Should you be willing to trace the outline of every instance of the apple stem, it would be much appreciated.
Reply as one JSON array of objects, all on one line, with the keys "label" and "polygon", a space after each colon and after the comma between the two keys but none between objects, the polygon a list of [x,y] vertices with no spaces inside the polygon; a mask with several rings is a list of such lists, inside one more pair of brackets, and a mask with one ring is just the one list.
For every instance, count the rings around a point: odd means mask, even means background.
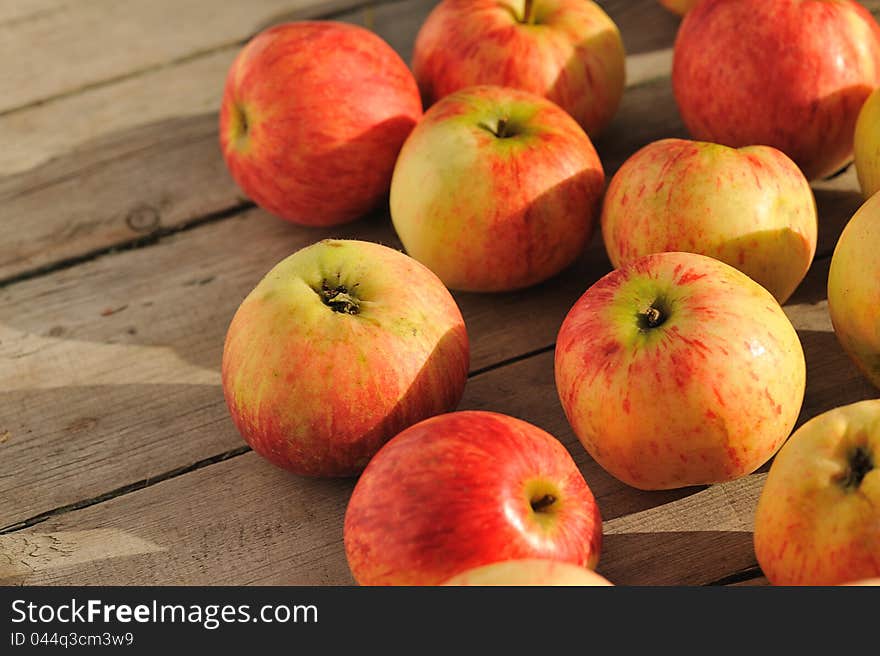
[{"label": "apple stem", "polygon": [[534,24],[533,7],[533,0],[525,0],[523,18],[522,22],[526,24]]},{"label": "apple stem", "polygon": [[544,494],[541,498],[531,501],[531,507],[534,512],[543,512],[545,508],[553,505],[556,501],[556,497],[550,494]]},{"label": "apple stem", "polygon": [[495,132],[496,136],[502,139],[508,137],[507,131],[508,123],[506,119],[499,119],[497,125]]},{"label": "apple stem", "polygon": [[866,475],[875,468],[871,454],[866,448],[859,446],[854,449],[850,454],[848,458],[849,467],[843,476],[840,477],[840,482],[843,487],[849,489],[853,489],[858,488]]}]

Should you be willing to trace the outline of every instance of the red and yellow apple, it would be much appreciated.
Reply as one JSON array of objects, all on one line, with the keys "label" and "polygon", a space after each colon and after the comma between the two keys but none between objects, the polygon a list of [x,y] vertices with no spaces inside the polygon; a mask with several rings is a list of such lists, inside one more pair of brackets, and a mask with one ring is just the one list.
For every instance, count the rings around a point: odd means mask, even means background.
[{"label": "red and yellow apple", "polygon": [[566,562],[543,559],[522,559],[498,562],[468,570],[453,577],[442,584],[448,586],[610,586],[614,584],[592,570]]},{"label": "red and yellow apple", "polygon": [[493,85],[517,88],[549,99],[564,109],[594,138],[609,123],[616,111],[623,93],[625,78],[625,53],[618,27],[597,4],[589,0],[444,0],[435,7],[418,33],[414,48],[413,69],[425,102],[430,104],[451,93],[469,86]]},{"label": "red and yellow apple", "polygon": [[694,138],[737,147],[761,144],[779,148],[796,162],[809,180],[832,175],[852,160],[855,122],[863,103],[875,87],[880,86],[880,28],[868,10],[853,0],[818,1],[786,0],[703,0],[685,15],[675,42],[672,81],[675,96],[685,125]]},{"label": "red and yellow apple", "polygon": [[430,418],[406,430],[386,444],[372,460],[357,483],[348,505],[344,525],[345,548],[352,575],[361,585],[437,585],[465,571],[506,560],[534,558],[558,560],[590,568],[596,567],[601,545],[601,518],[594,497],[565,447],[552,436],[527,422],[493,412],[463,411]]},{"label": "red and yellow apple", "polygon": [[681,16],[683,16],[693,8],[699,0],[659,0],[660,4],[667,9]]},{"label": "red and yellow apple", "polygon": [[373,209],[387,196],[393,167],[402,144],[423,112],[418,89],[410,70],[390,46],[375,34],[356,26],[333,22],[293,22],[266,29],[249,42],[236,58],[228,73],[220,114],[220,141],[225,161],[235,181],[254,202],[276,215],[299,225],[328,226],[350,221]]},{"label": "red and yellow apple", "polygon": [[631,156],[611,179],[604,201],[601,218],[603,237],[608,255],[615,267],[621,267],[647,254],[669,251],[685,251],[711,256],[737,268],[768,289],[781,304],[786,301],[806,275],[816,250],[818,226],[815,200],[809,184],[797,166],[782,152],[767,146],[752,146],[737,150],[722,145],[676,139],[665,139],[648,145]]},{"label": "red and yellow apple", "polygon": [[857,211],[844,228],[833,253],[828,280],[827,294],[829,311],[834,329],[840,343],[866,377],[876,386],[880,388],[880,255],[880,194],[875,194]]},{"label": "red and yellow apple", "polygon": [[555,358],[556,385],[565,414],[585,448],[600,465],[623,482],[640,489],[666,489],[728,481],[750,473],[768,460],[787,438],[798,417],[805,391],[805,360],[796,331],[770,293],[736,269],[705,255],[672,252],[648,255],[606,275],[586,291],[569,312],[558,334]]},{"label": "red and yellow apple", "polygon": [[222,383],[229,411],[240,433],[255,451],[275,464],[299,474],[318,476],[343,476],[357,474],[382,445],[401,430],[429,416],[453,410],[462,397],[469,361],[468,340],[463,319],[453,298],[439,280],[426,268],[398,251],[377,244],[359,241],[325,240],[298,251],[275,266],[243,301],[228,328],[222,362]]},{"label": "red and yellow apple", "polygon": [[590,140],[574,120],[551,101],[519,90],[487,86],[468,88],[445,97],[428,111],[404,144],[394,170],[389,205],[394,226],[407,252],[435,272],[448,287],[468,291],[502,291],[530,286],[555,275],[582,253],[593,231],[604,186],[603,167]]},{"label": "red and yellow apple", "polygon": [[880,468],[880,400],[869,400],[837,408],[813,418],[795,432],[774,459],[759,499],[755,517],[754,544],[758,561],[767,579],[776,585],[835,585],[880,577]]},{"label": "red and yellow apple", "polygon": [[880,88],[870,95],[860,111],[857,120],[854,141],[854,160],[861,189],[864,197],[868,199],[880,189]]}]

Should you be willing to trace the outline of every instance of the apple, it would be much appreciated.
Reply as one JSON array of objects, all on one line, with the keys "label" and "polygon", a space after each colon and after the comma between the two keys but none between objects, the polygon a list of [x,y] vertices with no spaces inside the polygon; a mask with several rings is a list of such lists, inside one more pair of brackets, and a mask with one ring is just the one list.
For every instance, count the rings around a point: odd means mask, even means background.
[{"label": "apple", "polygon": [[592,493],[565,447],[550,434],[528,423],[506,415],[482,411],[461,411],[427,419],[398,434],[379,451],[361,476],[350,499],[344,521],[345,550],[353,577],[362,585],[437,585],[467,570],[501,561],[531,558],[554,559],[593,569],[598,561],[602,534],[601,518]]},{"label": "apple", "polygon": [[618,27],[597,4],[588,0],[443,0],[432,11],[418,33],[414,47],[413,70],[426,105],[468,86],[493,85],[517,88],[548,98],[564,109],[594,138],[611,121],[621,100],[625,81],[625,52]]},{"label": "apple", "polygon": [[228,72],[220,114],[220,141],[226,164],[235,181],[254,202],[272,213],[294,223],[313,226],[329,226],[353,220],[375,207],[387,196],[393,167],[401,146],[423,112],[417,86],[407,66],[387,43],[371,32],[356,26],[328,21],[286,23],[261,32],[239,53]]},{"label": "apple", "polygon": [[448,586],[609,586],[614,585],[594,571],[566,562],[543,559],[522,559],[498,562],[468,570],[457,575],[442,584]]},{"label": "apple", "polygon": [[850,586],[880,586],[880,578],[871,578],[869,579],[864,579],[843,584],[841,585]]},{"label": "apple", "polygon": [[683,121],[694,138],[737,147],[760,144],[779,148],[796,162],[809,180],[832,175],[852,160],[855,123],[863,103],[874,88],[880,85],[880,28],[868,10],[853,0],[816,1],[788,0],[703,0],[684,17],[675,42],[672,74],[673,90]]},{"label": "apple", "polygon": [[358,473],[385,442],[406,427],[432,415],[453,410],[460,401],[467,376],[469,351],[466,328],[456,303],[441,282],[426,268],[398,251],[373,243],[350,240],[325,240],[302,249],[277,264],[242,302],[229,326],[222,358],[222,384],[229,411],[244,440],[259,454],[279,466],[299,474],[314,476],[346,476]]},{"label": "apple", "polygon": [[869,198],[880,189],[880,89],[873,91],[863,106],[858,116],[854,140],[854,159],[858,178],[863,195],[865,199]]},{"label": "apple", "polygon": [[844,228],[833,253],[829,272],[827,294],[829,311],[834,329],[840,343],[866,377],[876,386],[880,388],[880,258],[880,194],[875,194],[859,208]]},{"label": "apple", "polygon": [[681,16],[683,16],[693,8],[699,0],[659,0],[660,4],[667,9]]},{"label": "apple", "polygon": [[407,252],[435,272],[448,287],[468,291],[504,291],[530,286],[551,277],[573,262],[584,250],[592,234],[604,188],[604,170],[591,141],[573,119],[551,101],[525,92],[483,85],[453,93],[432,106],[406,140],[394,170],[390,195],[390,209],[394,226]]},{"label": "apple", "polygon": [[834,585],[880,577],[880,469],[880,400],[871,400],[835,408],[808,421],[795,432],[774,459],[759,499],[755,517],[754,542],[757,559],[767,579],[777,585]]},{"label": "apple", "polygon": [[753,471],[769,459],[788,436],[798,417],[805,391],[805,359],[797,333],[771,294],[738,270],[713,258],[693,253],[668,252],[644,256],[598,280],[571,308],[558,334],[555,356],[555,381],[565,415],[585,448],[602,467],[626,484],[648,491],[730,481]]},{"label": "apple", "polygon": [[786,301],[806,275],[816,250],[818,229],[816,205],[809,183],[795,164],[779,150],[764,146],[753,146],[737,150],[721,145],[677,139],[665,139],[648,145],[630,157],[611,179],[601,214],[602,233],[609,258],[616,268],[647,254],[668,251],[686,251],[711,256],[737,268],[768,289],[781,304]]}]

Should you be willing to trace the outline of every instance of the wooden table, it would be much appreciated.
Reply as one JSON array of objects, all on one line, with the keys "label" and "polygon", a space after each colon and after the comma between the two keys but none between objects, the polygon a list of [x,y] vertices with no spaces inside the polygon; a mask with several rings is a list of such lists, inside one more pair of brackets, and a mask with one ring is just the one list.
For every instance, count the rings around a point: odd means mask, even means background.
[{"label": "wooden table", "polygon": [[[304,245],[329,236],[368,239],[399,246],[385,210],[349,225],[329,230],[302,229],[285,223],[248,203],[225,171],[217,141],[217,113],[225,72],[239,48],[257,31],[279,21],[321,16],[364,24],[378,32],[409,60],[415,33],[434,3],[430,0],[405,0],[368,4],[355,0],[239,0],[226,2],[159,0],[8,0],[0,6],[0,218],[0,584],[351,584],[342,544],[342,519],[353,480],[305,480],[275,468],[247,449],[228,417],[220,388],[219,367],[225,329],[242,298],[276,262]],[[763,583],[752,547],[753,510],[768,468],[726,485],[650,493],[633,490],[602,471],[583,450],[567,424],[556,396],[552,364],[555,334],[574,299],[610,268],[598,236],[578,263],[559,277],[526,292],[495,295],[456,294],[472,338],[472,369],[461,408],[496,410],[527,419],[557,436],[569,448],[600,503],[606,536],[599,571],[618,584]],[[684,136],[669,84],[671,49],[678,21],[651,0],[607,0],[601,3],[621,27],[628,53],[628,88],[614,124],[596,143],[609,176],[638,147],[665,136]],[[838,405],[877,395],[841,351],[830,324],[825,291],[830,254],[842,227],[861,202],[853,169],[814,187],[820,211],[820,242],[814,266],[785,310],[799,331],[807,356],[808,386],[800,422]],[[865,3],[880,13],[880,1]]]}]

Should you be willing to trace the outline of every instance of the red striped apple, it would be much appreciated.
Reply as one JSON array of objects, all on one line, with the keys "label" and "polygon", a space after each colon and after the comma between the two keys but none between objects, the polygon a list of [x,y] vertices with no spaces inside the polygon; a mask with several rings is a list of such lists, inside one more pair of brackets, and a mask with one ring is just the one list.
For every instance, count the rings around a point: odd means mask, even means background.
[{"label": "red striped apple", "polygon": [[675,42],[672,80],[675,97],[685,124],[695,139],[739,147],[759,144],[777,147],[794,160],[810,180],[829,176],[846,165],[853,158],[853,137],[857,116],[866,98],[880,83],[880,28],[868,10],[853,0],[820,1],[816,0],[703,0],[685,16]]},{"label": "red striped apple", "polygon": [[625,77],[625,52],[618,28],[602,9],[591,0],[444,0],[435,7],[418,33],[414,48],[413,69],[426,103],[430,104],[469,85],[493,85],[517,88],[550,99],[571,115],[594,138],[609,123],[616,111],[623,93]]},{"label": "red striped apple", "polygon": [[874,194],[851,218],[840,237],[834,251],[829,272],[827,294],[829,311],[835,332],[842,346],[863,373],[875,386],[880,387],[880,257],[880,194]]},{"label": "red striped apple", "polygon": [[677,139],[665,139],[648,145],[629,158],[611,180],[602,209],[602,232],[609,257],[615,267],[623,266],[644,255],[667,251],[687,251],[711,256],[737,268],[768,289],[781,304],[786,301],[806,275],[815,253],[818,229],[816,205],[809,183],[795,164],[779,150],[764,146],[753,146],[737,150],[721,145]]},{"label": "red striped apple", "polygon": [[856,125],[856,130],[854,140],[854,160],[860,185],[863,195],[867,199],[880,190],[880,89],[873,92],[860,110]]},{"label": "red striped apple", "polygon": [[299,225],[326,226],[352,221],[372,209],[387,197],[393,167],[401,146],[423,112],[417,86],[407,66],[387,43],[364,28],[336,22],[299,22],[280,25],[261,32],[237,56],[228,73],[220,115],[220,142],[227,166],[236,182],[254,202],[276,215]]},{"label": "red striped apple", "polygon": [[223,387],[230,414],[242,436],[255,451],[275,464],[299,474],[318,476],[343,476],[357,474],[384,443],[406,427],[432,415],[453,410],[462,396],[468,368],[468,341],[463,319],[452,296],[429,270],[398,251],[376,244],[358,241],[325,240],[298,251],[274,267],[240,305],[228,329],[222,361]]},{"label": "red striped apple", "polygon": [[558,336],[555,359],[556,385],[565,414],[587,451],[605,469],[623,482],[641,489],[665,489],[722,482],[749,474],[768,460],[788,436],[798,417],[805,391],[805,361],[798,335],[771,293],[731,266],[703,255],[676,252],[647,255],[603,277],[578,300],[565,319]]},{"label": "red striped apple", "polygon": [[606,579],[592,570],[565,562],[545,559],[522,559],[499,562],[468,570],[457,575],[442,584],[448,586],[609,586],[613,585]]},{"label": "red striped apple", "polygon": [[798,429],[776,456],[760,496],[755,517],[754,543],[758,561],[767,579],[777,585],[835,585],[880,577],[880,413],[880,400],[869,400],[837,408],[813,418]]},{"label": "red striped apple", "polygon": [[366,468],[349,501],[344,524],[344,540],[349,565],[355,579],[362,585],[437,585],[465,571],[500,561],[530,558],[553,559],[593,569],[598,560],[601,543],[601,519],[594,497],[565,447],[548,433],[526,422],[505,415],[480,411],[462,411],[428,419],[402,432],[383,447]]},{"label": "red striped apple", "polygon": [[405,142],[395,168],[391,185],[390,206],[393,224],[407,252],[433,270],[448,287],[468,291],[502,291],[530,286],[555,275],[582,253],[592,233],[604,187],[603,167],[589,138],[570,116],[546,99],[517,90],[486,86],[466,89],[447,96],[430,109]]}]

